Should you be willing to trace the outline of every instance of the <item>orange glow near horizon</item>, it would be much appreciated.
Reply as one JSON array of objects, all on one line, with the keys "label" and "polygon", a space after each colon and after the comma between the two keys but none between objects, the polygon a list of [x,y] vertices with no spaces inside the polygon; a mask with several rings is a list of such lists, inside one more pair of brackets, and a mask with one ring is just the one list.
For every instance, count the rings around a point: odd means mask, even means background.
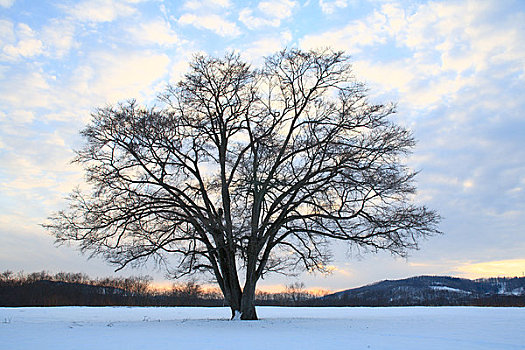
[{"label": "orange glow near horizon", "polygon": [[[274,285],[270,285],[260,286],[257,290],[257,291],[269,293],[282,293],[286,291],[286,286],[282,284],[278,284]],[[310,288],[305,288],[304,291],[312,294],[316,296],[322,296],[328,294],[333,293],[333,291],[327,288],[321,287],[308,287]]]},{"label": "orange glow near horizon", "polygon": [[[157,291],[168,291],[172,289],[173,285],[177,285],[177,282],[167,281],[153,281],[150,285],[150,289]],[[282,293],[286,291],[286,286],[282,284],[277,284],[273,285],[267,285],[261,286],[256,290],[260,292],[271,293]],[[321,287],[310,287],[303,290],[316,296],[322,296],[328,294],[335,292],[327,288]],[[205,292],[211,291],[212,292],[220,291],[218,286],[211,284],[200,284],[201,288]]]}]

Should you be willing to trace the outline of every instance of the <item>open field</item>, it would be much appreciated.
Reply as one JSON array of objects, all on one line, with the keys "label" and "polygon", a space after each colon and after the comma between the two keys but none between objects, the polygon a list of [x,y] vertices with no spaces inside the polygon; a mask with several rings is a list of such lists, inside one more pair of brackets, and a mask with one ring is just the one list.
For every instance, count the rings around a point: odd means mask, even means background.
[{"label": "open field", "polygon": [[229,308],[198,308],[184,307],[172,308],[108,307],[57,307],[53,308],[0,308],[0,348],[5,350],[26,349],[156,349],[350,349],[525,349],[525,308],[425,307],[374,308],[308,308],[258,307],[259,321],[229,321]]}]

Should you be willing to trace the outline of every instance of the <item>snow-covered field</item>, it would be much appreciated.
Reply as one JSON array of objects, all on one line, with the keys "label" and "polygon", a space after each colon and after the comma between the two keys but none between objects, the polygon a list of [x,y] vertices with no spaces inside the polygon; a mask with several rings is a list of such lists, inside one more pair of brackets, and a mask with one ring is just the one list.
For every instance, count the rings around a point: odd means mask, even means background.
[{"label": "snow-covered field", "polygon": [[0,350],[29,349],[88,349],[92,350],[149,349],[355,349],[525,349],[525,308],[424,307],[376,308],[306,308],[258,307],[259,321],[229,321],[229,309],[225,308],[60,307],[56,308],[0,308]]}]

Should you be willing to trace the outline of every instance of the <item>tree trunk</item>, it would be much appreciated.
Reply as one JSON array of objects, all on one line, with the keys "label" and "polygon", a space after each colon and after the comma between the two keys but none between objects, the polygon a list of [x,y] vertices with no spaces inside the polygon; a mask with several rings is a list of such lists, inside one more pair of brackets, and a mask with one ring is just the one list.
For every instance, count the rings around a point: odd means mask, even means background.
[{"label": "tree trunk", "polygon": [[255,305],[255,285],[252,286],[254,287],[246,288],[241,293],[240,289],[235,291],[229,291],[228,296],[224,292],[226,300],[230,306],[231,312],[231,319],[252,320],[258,320]]},{"label": "tree trunk", "polygon": [[252,260],[248,264],[249,273],[247,273],[247,277],[244,288],[241,290],[235,263],[235,258],[233,254],[229,255],[226,251],[220,251],[220,263],[223,283],[221,287],[223,294],[231,309],[232,319],[251,320],[258,320],[255,307],[255,288],[257,280],[255,272],[255,265]]},{"label": "tree trunk", "polygon": [[238,290],[231,293],[228,301],[230,306],[232,315],[231,318],[232,320],[236,318],[241,312],[241,303],[242,293],[240,289],[240,287]]},{"label": "tree trunk", "polygon": [[255,306],[255,300],[251,301],[244,302],[247,298],[244,298],[244,294],[243,296],[243,301],[241,308],[241,319],[244,320],[258,320],[258,319]]},{"label": "tree trunk", "polygon": [[258,320],[255,305],[255,293],[253,292],[247,291],[238,296],[237,298],[232,295],[229,301],[229,305],[231,310],[231,319],[252,320]]},{"label": "tree trunk", "polygon": [[256,283],[250,278],[246,283],[242,294],[241,303],[241,320],[256,320],[258,319],[255,307],[255,289]]},{"label": "tree trunk", "polygon": [[223,294],[226,301],[230,307],[232,315],[231,318],[232,319],[236,318],[242,311],[242,298],[243,294],[241,289],[238,284],[233,283],[233,285],[226,285],[224,291],[223,289]]},{"label": "tree trunk", "polygon": [[219,264],[222,276],[220,274],[217,278],[218,280],[222,280],[221,289],[225,299],[231,309],[232,319],[236,318],[242,312],[241,307],[242,292],[237,273],[235,262],[235,257],[233,253],[229,252],[225,249],[219,249]]}]

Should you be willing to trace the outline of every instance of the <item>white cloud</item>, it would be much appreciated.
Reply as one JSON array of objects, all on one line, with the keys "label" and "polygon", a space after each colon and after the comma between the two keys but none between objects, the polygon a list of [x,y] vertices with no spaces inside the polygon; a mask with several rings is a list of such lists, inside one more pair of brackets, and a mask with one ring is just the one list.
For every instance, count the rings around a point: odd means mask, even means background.
[{"label": "white cloud", "polygon": [[15,34],[14,27],[13,23],[7,20],[0,20],[0,46],[2,46],[7,43],[10,43],[16,40]]},{"label": "white cloud", "polygon": [[[3,167],[2,171],[3,179],[0,183],[1,192],[14,197],[31,197],[31,190],[38,189],[63,188],[66,177],[73,177],[78,179],[78,175],[74,174],[80,167],[69,164],[74,154],[65,145],[63,138],[56,133],[45,133],[41,132],[37,134],[26,128],[22,127],[20,128],[31,134],[32,138],[28,140],[20,141],[12,140],[15,146],[20,146],[22,141],[31,146],[21,150],[17,148],[15,152],[13,148],[1,157]],[[73,185],[70,182],[68,188],[71,189]],[[39,193],[34,193],[35,197]]]},{"label": "white cloud", "polygon": [[222,7],[227,7],[231,6],[231,2],[228,0],[210,0],[211,3],[216,4]]},{"label": "white cloud", "polygon": [[337,10],[345,8],[348,6],[348,0],[319,0],[319,6],[320,6],[323,13],[328,14],[332,14]]},{"label": "white cloud", "polygon": [[184,3],[183,8],[191,10],[195,10],[200,9],[204,7],[208,7],[213,6],[218,7],[227,8],[231,6],[231,2],[228,0],[209,0],[205,1],[201,0],[189,0]]},{"label": "white cloud", "polygon": [[334,49],[346,51],[351,54],[360,52],[364,46],[370,46],[379,43],[384,43],[387,37],[382,29],[385,23],[385,18],[376,12],[362,21],[354,21],[342,28],[337,30],[324,32],[324,33],[312,35],[306,35],[300,42],[300,46],[307,49],[314,48],[319,48],[330,47]]},{"label": "white cloud", "polygon": [[60,20],[51,20],[49,24],[42,29],[42,40],[47,54],[60,58],[67,54],[75,46],[79,44],[75,42],[75,28],[74,24],[68,21]]},{"label": "white cloud", "polygon": [[253,16],[253,10],[246,8],[241,10],[239,14],[239,19],[244,25],[250,29],[255,29],[266,26],[278,27],[280,24],[280,20],[277,18],[268,19],[260,17]]},{"label": "white cloud", "polygon": [[[98,96],[97,103],[105,102],[113,103],[120,100],[132,98],[149,97],[156,92],[150,91],[154,83],[168,73],[168,68],[170,61],[169,57],[165,54],[145,53],[147,54],[131,53],[122,53],[117,55],[113,55],[106,53],[100,53],[92,55],[92,60],[97,63],[93,66],[83,66],[79,67],[78,72],[85,77],[79,81],[84,87],[85,91],[79,91],[80,94],[94,95]],[[103,98],[106,101],[99,101]]]},{"label": "white cloud", "polygon": [[267,26],[278,27],[281,25],[281,21],[291,16],[294,8],[297,6],[297,2],[288,0],[273,0],[269,1],[263,1],[258,4],[258,10],[261,14],[261,16],[255,16],[252,9],[248,8],[242,9],[239,14],[239,19],[244,25],[250,29],[255,29]]},{"label": "white cloud", "polygon": [[[414,13],[410,14],[393,4],[383,5],[380,13],[385,16],[387,23],[384,30],[400,44],[416,51],[435,51],[440,52],[444,70],[452,70],[460,73],[470,68],[480,70],[488,68],[486,64],[507,61],[524,62],[525,50],[522,44],[525,40],[524,14],[508,15],[506,19],[501,21],[487,20],[488,15],[497,12],[500,4],[496,2],[480,2],[467,1],[459,3],[430,3],[419,6]],[[525,67],[525,63],[521,63],[520,68]]]},{"label": "white cloud", "polygon": [[0,0],[0,6],[7,8],[11,7],[14,4],[15,0]]},{"label": "white cloud", "polygon": [[2,106],[8,110],[11,108],[16,109],[22,106],[27,109],[42,107],[48,107],[57,99],[52,93],[49,83],[49,77],[42,73],[43,72],[30,72],[17,74],[9,76],[9,81],[4,84],[0,84],[0,102]]},{"label": "white cloud", "polygon": [[[3,47],[3,53],[10,59],[16,59],[20,57],[30,57],[35,56],[43,52],[43,45],[41,41],[35,37],[35,33],[28,25],[23,23],[18,23],[16,30],[16,37],[18,38],[18,42],[12,44],[8,44]],[[7,28],[3,28],[6,31],[9,33]]]},{"label": "white cloud", "polygon": [[142,23],[129,29],[130,32],[134,37],[137,40],[141,43],[150,44],[156,44],[164,46],[170,46],[175,44],[179,42],[179,39],[177,35],[172,29],[168,22],[161,20],[157,20],[146,23]]},{"label": "white cloud", "polygon": [[48,122],[55,121],[67,122],[74,128],[80,128],[79,124],[89,119],[89,111],[95,106],[102,106],[106,103],[114,103],[121,100],[130,98],[145,99],[153,100],[157,93],[155,84],[169,73],[170,61],[168,55],[151,52],[120,52],[115,54],[106,52],[93,53],[87,56],[84,62],[70,72],[69,76],[62,76],[58,80],[44,72],[32,71],[10,74],[5,84],[0,84],[0,103],[5,113],[5,118],[10,120],[1,129],[5,135],[11,128],[14,134],[19,124],[30,123],[35,119]]},{"label": "white cloud", "polygon": [[180,59],[174,63],[171,67],[170,72],[170,76],[169,80],[171,83],[175,83],[182,79],[184,75],[188,70],[189,69],[189,65],[190,57],[185,57],[181,59]]},{"label": "white cloud", "polygon": [[118,0],[86,0],[88,1],[81,2],[70,8],[66,8],[67,12],[75,17],[78,21],[95,22],[110,22],[119,17],[123,17],[128,16],[136,12],[134,8]]},{"label": "white cloud", "polygon": [[406,91],[410,83],[416,78],[415,73],[407,64],[406,62],[396,62],[384,63],[380,65],[374,64],[367,60],[361,60],[353,62],[353,68],[359,75],[358,79],[362,81],[378,83],[382,86],[388,89],[397,89],[401,91]]},{"label": "white cloud", "polygon": [[297,2],[289,0],[270,0],[268,1],[263,1],[259,3],[258,8],[261,11],[268,17],[276,18],[281,20],[290,17],[295,6],[297,6]]},{"label": "white cloud", "polygon": [[214,32],[219,35],[224,37],[229,36],[233,37],[239,35],[240,31],[236,24],[232,22],[227,21],[224,17],[215,14],[203,15],[197,15],[188,13],[183,15],[179,18],[178,23],[182,25],[192,25],[200,29],[206,29]]},{"label": "white cloud", "polygon": [[15,123],[28,123],[32,122],[35,118],[35,116],[33,112],[28,110],[13,110],[15,111],[9,113],[6,117]]},{"label": "white cloud", "polygon": [[21,56],[26,57],[30,57],[42,53],[42,48],[43,46],[40,40],[29,38],[31,39],[26,39],[20,40],[16,46],[12,45],[7,45],[4,47],[4,51],[8,56],[15,57]]},{"label": "white cloud", "polygon": [[274,36],[270,36],[259,39],[250,44],[242,50],[242,56],[249,61],[255,64],[262,64],[264,56],[272,54],[282,49],[289,44],[292,39],[292,34],[288,31],[282,31],[278,37]]},{"label": "white cloud", "polygon": [[39,33],[35,32],[31,27],[24,23],[18,23],[15,30],[13,23],[5,20],[0,20],[0,45],[3,58],[9,60],[15,60],[22,57],[29,58],[43,54],[49,56],[60,58],[67,54],[76,43],[74,39],[75,29],[74,24],[67,20],[62,20],[52,19],[43,27]]},{"label": "white cloud", "polygon": [[[36,128],[30,124],[19,124],[13,120],[16,114],[23,116],[26,111],[19,110],[8,116],[9,120],[0,120],[3,140],[6,145],[4,152],[0,152],[0,163],[3,165],[0,170],[0,193],[4,194],[0,200],[0,205],[4,210],[4,215],[10,212],[21,211],[29,220],[39,216],[42,221],[42,209],[48,210],[51,205],[62,201],[65,193],[70,191],[76,183],[81,183],[80,165],[76,165],[69,163],[74,155],[71,149],[73,140],[79,137],[78,133],[79,127],[73,119],[59,125],[51,123],[47,124],[53,129],[45,128]],[[47,119],[36,113],[31,113],[41,121]],[[11,206],[4,205],[11,202]]]},{"label": "white cloud", "polygon": [[[353,21],[343,28],[314,35],[306,36],[299,42],[303,48],[329,47],[345,51],[358,57],[364,53],[366,48],[368,52],[382,44],[391,41],[398,47],[408,49],[410,53],[388,63],[375,61],[373,57],[367,56],[355,63],[356,71],[368,80],[378,84],[383,90],[395,89],[408,96],[411,104],[418,108],[426,106],[435,106],[445,99],[454,98],[460,90],[468,86],[473,87],[480,83],[479,72],[491,70],[493,75],[503,75],[518,72],[525,73],[525,17],[524,13],[508,16],[503,21],[487,20],[491,14],[497,13],[498,2],[485,2],[481,4],[471,1],[455,3],[431,2],[417,6],[411,11],[393,2],[385,4],[364,19]],[[493,70],[492,65],[507,64],[505,70]]]}]

